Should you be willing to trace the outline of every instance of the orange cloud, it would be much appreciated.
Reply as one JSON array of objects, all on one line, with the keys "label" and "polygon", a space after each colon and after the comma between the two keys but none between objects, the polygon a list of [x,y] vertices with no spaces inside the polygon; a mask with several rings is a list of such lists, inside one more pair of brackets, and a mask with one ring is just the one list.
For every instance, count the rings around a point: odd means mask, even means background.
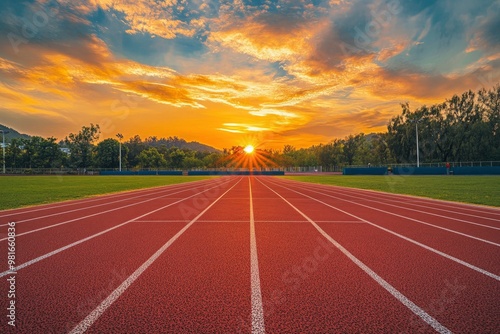
[{"label": "orange cloud", "polygon": [[[363,50],[345,50],[345,42],[352,43],[351,29],[339,29],[338,22],[349,17],[357,18],[359,6],[369,13],[360,22],[370,17],[369,11],[386,3],[378,0],[366,7],[361,1],[329,0],[316,7],[299,0],[282,3],[268,2],[260,6],[248,5],[241,0],[222,4],[210,15],[203,16],[201,11],[212,11],[214,6],[211,2],[124,0],[93,0],[75,3],[69,0],[60,0],[68,9],[64,20],[80,28],[59,41],[51,39],[52,27],[22,46],[22,52],[15,54],[7,43],[1,46],[0,63],[2,111],[26,120],[29,115],[41,115],[44,123],[39,126],[48,135],[65,136],[69,131],[54,129],[53,124],[73,124],[77,129],[83,124],[101,122],[104,136],[112,136],[114,130],[123,129],[145,135],[176,135],[222,147],[249,135],[276,148],[286,142],[301,147],[324,142],[356,132],[382,131],[392,115],[399,112],[399,103],[407,101],[418,104],[433,102],[468,88],[476,88],[481,82],[494,83],[499,64],[498,53],[486,53],[481,59],[453,72],[424,71],[414,64],[406,63],[404,55],[427,44],[426,37],[432,33],[431,21],[423,13],[403,19],[395,16]],[[172,65],[164,55],[162,66],[149,65],[115,55],[108,44],[88,17],[99,8],[105,10],[110,17],[118,16],[129,34],[144,34],[145,41],[152,36],[164,43],[176,46],[176,39],[197,36],[197,47],[204,48],[199,57],[177,57]],[[481,39],[469,43],[469,52],[491,44],[493,34],[473,33]],[[494,19],[491,12],[481,25],[490,27]],[[419,25],[423,28],[416,31],[411,27]]]}]

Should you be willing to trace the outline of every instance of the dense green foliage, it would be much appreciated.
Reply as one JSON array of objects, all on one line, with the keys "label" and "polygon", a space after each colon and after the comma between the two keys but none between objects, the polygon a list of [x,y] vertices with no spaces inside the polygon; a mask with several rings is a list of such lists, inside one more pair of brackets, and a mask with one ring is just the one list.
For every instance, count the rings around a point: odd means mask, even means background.
[{"label": "dense green foliage", "polygon": [[418,125],[420,154],[428,161],[466,161],[489,160],[500,160],[500,84],[493,89],[488,91],[483,89],[475,93],[471,91],[466,92],[459,96],[455,96],[441,104],[421,107],[411,112],[408,104],[402,104],[402,114],[393,118],[388,127],[388,132],[386,136],[388,145],[397,161],[402,162],[413,161],[416,154],[416,125]]},{"label": "dense green foliage", "polygon": [[[234,147],[220,151],[195,142],[188,143],[176,137],[161,138],[149,137],[143,140],[137,135],[122,143],[122,168],[182,169],[231,167],[289,167],[322,166],[324,171],[333,170],[348,165],[387,165],[397,163],[416,162],[416,135],[418,129],[420,162],[500,161],[500,84],[489,90],[482,89],[477,92],[468,91],[460,95],[456,95],[442,103],[429,106],[424,105],[412,111],[408,103],[402,104],[402,113],[389,120],[387,132],[367,135],[362,134],[350,135],[343,139],[335,139],[328,143],[297,149],[290,145],[285,145],[282,150],[258,150],[254,161],[245,157],[241,147]],[[99,125],[84,126],[76,135],[72,133],[58,144],[55,138],[45,138],[37,137],[12,139],[6,150],[6,166],[16,168],[58,168],[62,166],[73,168],[118,168],[120,142],[115,139],[106,139],[96,144],[100,133]],[[59,148],[64,148],[68,152],[61,152]]]}]

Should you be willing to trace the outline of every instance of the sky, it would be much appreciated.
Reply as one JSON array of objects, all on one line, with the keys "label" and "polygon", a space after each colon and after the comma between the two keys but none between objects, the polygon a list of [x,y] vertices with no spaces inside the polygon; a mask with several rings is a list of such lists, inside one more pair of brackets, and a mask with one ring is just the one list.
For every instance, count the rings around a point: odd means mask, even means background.
[{"label": "sky", "polygon": [[91,123],[101,125],[101,140],[122,133],[126,140],[134,135],[163,137],[176,136],[220,148],[250,144],[279,149],[285,144],[307,147],[358,133],[385,132],[390,119],[401,112],[400,103],[409,102],[411,108],[442,102],[447,98],[470,89],[490,88],[500,81],[500,0],[443,0],[435,1],[371,0],[260,1],[162,0],[2,0],[0,11],[0,123],[24,133],[61,139]]}]

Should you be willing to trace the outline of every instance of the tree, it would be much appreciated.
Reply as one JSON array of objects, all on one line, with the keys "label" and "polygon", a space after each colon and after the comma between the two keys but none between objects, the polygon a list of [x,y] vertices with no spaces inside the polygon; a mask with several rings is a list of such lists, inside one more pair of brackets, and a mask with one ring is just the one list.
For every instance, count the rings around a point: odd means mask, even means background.
[{"label": "tree", "polygon": [[346,138],[344,139],[344,143],[343,150],[344,156],[348,165],[352,165],[354,161],[357,152],[360,146],[361,146],[365,139],[363,133],[356,135],[350,135]]},{"label": "tree", "polygon": [[186,157],[183,161],[183,168],[188,169],[194,168],[198,168],[203,167],[204,164],[203,161],[195,157]]},{"label": "tree", "polygon": [[[34,136],[29,139],[22,139],[21,141],[22,151],[19,146],[12,148],[17,151],[17,153],[21,152],[21,166],[29,168],[48,168],[61,167],[63,159],[63,154],[59,147],[56,139],[52,137],[45,139],[38,136]],[[16,146],[17,142],[15,142]]]},{"label": "tree", "polygon": [[467,91],[460,95],[456,95],[442,103],[433,105],[428,107],[424,105],[412,112],[408,103],[402,105],[402,113],[392,119],[388,126],[386,141],[392,154],[398,162],[404,162],[415,161],[416,154],[415,123],[418,119],[419,143],[419,151],[427,162],[438,161],[442,162],[451,161],[494,160],[500,158],[499,124],[500,120],[500,84],[489,90],[483,89],[477,92]]},{"label": "tree", "polygon": [[[143,150],[147,148],[146,144],[142,142],[142,141],[140,137],[141,136],[135,135],[122,145],[122,149],[125,146],[127,151],[126,156],[126,160],[128,161],[128,165],[134,167],[139,165],[139,155]],[[123,151],[122,154],[123,156]]]},{"label": "tree", "polygon": [[208,168],[217,168],[222,166],[222,161],[221,163],[222,155],[218,153],[211,153],[207,155],[201,160],[203,161],[203,165]]},{"label": "tree", "polygon": [[[97,145],[95,149],[95,163],[97,167],[104,168],[119,168],[119,155],[120,143],[116,140],[111,138],[104,140]],[[122,166],[127,166],[127,158],[128,148],[122,145]]]},{"label": "tree", "polygon": [[321,165],[331,169],[341,164],[343,159],[343,148],[344,142],[337,139],[332,142],[328,144],[324,145],[320,145],[317,149],[318,153],[318,158]]},{"label": "tree", "polygon": [[156,148],[152,147],[148,148],[148,149],[144,150],[139,154],[138,158],[140,167],[145,168],[154,168],[158,169],[158,168],[166,166],[166,161],[164,157],[160,154]]},{"label": "tree", "polygon": [[65,142],[68,146],[70,150],[70,162],[74,167],[81,168],[86,168],[92,165],[92,153],[94,146],[94,142],[99,138],[100,130],[99,125],[90,124],[90,127],[83,126],[79,133],[75,134],[71,133],[65,138]]},{"label": "tree", "polygon": [[6,147],[6,165],[11,167],[14,168],[18,167],[22,167],[23,151],[21,147],[23,146],[23,139],[13,138],[10,143],[11,144]]},{"label": "tree", "polygon": [[185,155],[184,151],[174,147],[169,150],[168,159],[170,162],[170,167],[175,168],[182,168],[183,166],[183,161],[186,155]]}]

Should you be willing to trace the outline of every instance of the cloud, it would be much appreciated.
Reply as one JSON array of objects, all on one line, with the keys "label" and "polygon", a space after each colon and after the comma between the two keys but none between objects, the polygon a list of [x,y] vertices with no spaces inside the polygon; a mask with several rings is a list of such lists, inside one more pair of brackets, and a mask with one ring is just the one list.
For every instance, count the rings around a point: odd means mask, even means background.
[{"label": "cloud", "polygon": [[[168,0],[157,2],[153,2],[145,0],[92,0],[94,6],[105,10],[118,12],[124,15],[124,21],[128,24],[129,28],[126,32],[130,34],[145,33],[167,39],[173,39],[179,36],[183,36],[192,37],[200,27],[203,27],[203,21],[198,19],[191,19],[186,13],[188,5],[186,1]],[[181,19],[177,16],[184,17]]]},{"label": "cloud", "polygon": [[[499,3],[485,0],[405,2],[392,0],[251,1],[230,2],[169,0],[165,1],[97,0],[78,2],[67,0],[44,0],[25,2],[6,0],[6,6],[0,9],[3,19],[0,23],[0,95],[6,104],[1,106],[23,121],[34,125],[38,116],[64,126],[107,120],[112,123],[107,130],[126,126],[146,132],[150,129],[163,130],[167,123],[173,130],[188,134],[196,129],[206,140],[231,141],[241,135],[261,133],[271,146],[293,141],[297,147],[328,140],[355,132],[381,131],[391,116],[399,112],[399,103],[408,101],[413,105],[437,102],[469,88],[490,87],[497,82],[500,65],[498,55]],[[26,22],[39,24],[35,32],[26,34]],[[8,36],[16,36],[18,44],[14,46]]]}]

